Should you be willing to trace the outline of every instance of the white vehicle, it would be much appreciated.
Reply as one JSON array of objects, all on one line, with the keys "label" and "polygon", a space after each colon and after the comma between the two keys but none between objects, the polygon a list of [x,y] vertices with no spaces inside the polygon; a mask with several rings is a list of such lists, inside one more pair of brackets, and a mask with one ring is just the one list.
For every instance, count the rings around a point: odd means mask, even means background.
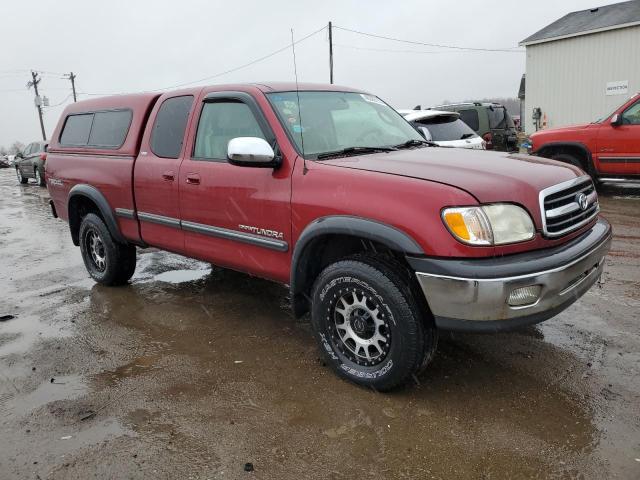
[{"label": "white vehicle", "polygon": [[476,149],[485,149],[486,142],[479,136],[466,124],[460,118],[459,113],[433,110],[399,110],[397,111],[422,134],[426,140],[432,141],[440,146],[445,147]]}]

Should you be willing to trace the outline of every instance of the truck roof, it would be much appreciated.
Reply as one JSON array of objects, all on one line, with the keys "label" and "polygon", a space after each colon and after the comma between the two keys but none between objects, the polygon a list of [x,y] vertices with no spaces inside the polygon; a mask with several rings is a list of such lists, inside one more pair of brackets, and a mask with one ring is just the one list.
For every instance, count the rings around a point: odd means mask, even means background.
[{"label": "truck roof", "polygon": [[[51,151],[80,152],[90,151],[95,152],[105,150],[101,153],[124,155],[136,155],[148,116],[158,100],[165,96],[186,95],[192,95],[196,98],[201,92],[232,91],[258,91],[265,93],[300,91],[334,91],[364,93],[364,91],[348,87],[317,83],[275,82],[258,82],[260,83],[228,84],[189,87],[184,89],[161,92],[146,92],[122,94],[91,98],[70,104],[63,111],[57,126],[53,133],[49,147]],[[117,149],[103,149],[87,146],[83,147],[64,145],[60,145],[59,139],[68,115],[119,109],[132,110],[132,119],[125,142]]]}]

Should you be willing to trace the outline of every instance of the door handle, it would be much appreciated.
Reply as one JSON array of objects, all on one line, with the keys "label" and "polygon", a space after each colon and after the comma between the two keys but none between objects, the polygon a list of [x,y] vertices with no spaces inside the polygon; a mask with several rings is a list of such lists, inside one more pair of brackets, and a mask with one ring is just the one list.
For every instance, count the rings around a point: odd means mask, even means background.
[{"label": "door handle", "polygon": [[167,181],[174,181],[175,175],[176,174],[172,171],[167,171],[162,174],[163,179]]},{"label": "door handle", "polygon": [[186,175],[186,182],[187,184],[198,185],[200,184],[200,177],[198,174],[194,173],[190,173]]}]

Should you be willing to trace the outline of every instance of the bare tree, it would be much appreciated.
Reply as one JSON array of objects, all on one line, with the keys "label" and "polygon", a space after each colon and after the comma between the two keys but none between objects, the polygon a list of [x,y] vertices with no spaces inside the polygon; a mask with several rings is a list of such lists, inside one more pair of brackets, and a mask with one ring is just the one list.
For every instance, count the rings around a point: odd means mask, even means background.
[{"label": "bare tree", "polygon": [[24,144],[18,141],[15,141],[9,148],[9,150],[10,154],[14,155],[20,152],[24,149]]}]

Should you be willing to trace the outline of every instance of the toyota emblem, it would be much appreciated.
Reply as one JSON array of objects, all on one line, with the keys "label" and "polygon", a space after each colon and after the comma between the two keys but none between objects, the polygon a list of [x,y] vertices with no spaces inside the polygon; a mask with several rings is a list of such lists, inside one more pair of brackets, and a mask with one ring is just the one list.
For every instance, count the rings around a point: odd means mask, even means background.
[{"label": "toyota emblem", "polygon": [[582,193],[581,193],[576,196],[576,199],[575,199],[579,206],[583,211],[587,209],[588,207],[588,199],[586,194]]}]

